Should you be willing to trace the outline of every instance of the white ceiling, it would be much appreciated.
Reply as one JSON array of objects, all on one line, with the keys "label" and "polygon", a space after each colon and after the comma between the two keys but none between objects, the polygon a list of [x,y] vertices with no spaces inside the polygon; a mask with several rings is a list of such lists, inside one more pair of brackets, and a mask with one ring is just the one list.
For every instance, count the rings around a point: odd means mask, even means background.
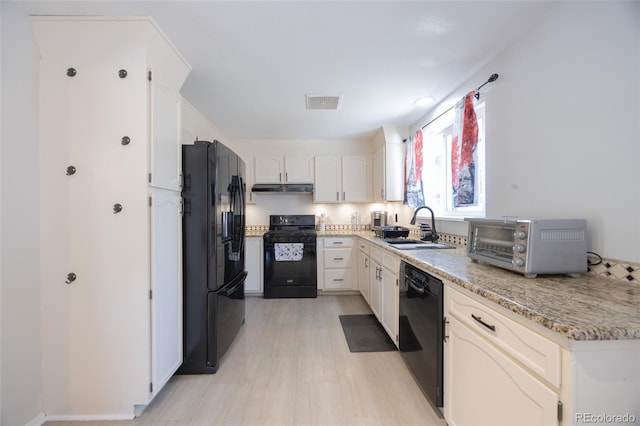
[{"label": "white ceiling", "polygon": [[[410,125],[428,112],[428,108],[413,105],[415,98],[427,95],[441,101],[489,60],[532,28],[553,3],[542,1],[265,1],[85,1],[46,1],[35,2],[21,1],[9,4],[25,14],[151,16],[193,68],[183,88],[183,96],[230,138],[290,139],[343,138],[369,137],[382,125]],[[305,110],[305,94],[344,96],[339,110]]]}]

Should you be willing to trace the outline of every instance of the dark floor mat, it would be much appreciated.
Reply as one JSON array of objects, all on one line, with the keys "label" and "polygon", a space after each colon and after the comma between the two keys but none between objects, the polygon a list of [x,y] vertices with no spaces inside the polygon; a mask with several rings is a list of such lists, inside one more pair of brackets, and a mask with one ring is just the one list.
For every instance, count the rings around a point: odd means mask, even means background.
[{"label": "dark floor mat", "polygon": [[340,315],[339,317],[347,343],[351,352],[372,352],[393,351],[397,350],[395,345],[377,319],[374,314],[362,314],[360,315]]}]

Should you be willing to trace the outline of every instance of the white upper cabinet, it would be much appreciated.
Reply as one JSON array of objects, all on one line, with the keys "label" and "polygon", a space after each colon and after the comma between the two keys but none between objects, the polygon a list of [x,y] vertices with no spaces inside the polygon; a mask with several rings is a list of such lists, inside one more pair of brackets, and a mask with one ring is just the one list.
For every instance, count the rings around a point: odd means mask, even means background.
[{"label": "white upper cabinet", "polygon": [[152,129],[150,149],[151,160],[150,165],[150,186],[158,188],[179,191],[181,183],[181,150],[175,148],[180,146],[181,134],[181,105],[182,99],[180,93],[171,87],[154,80],[159,72],[149,71],[150,81],[151,117]]},{"label": "white upper cabinet", "polygon": [[334,156],[315,156],[315,180],[313,197],[315,202],[339,202],[341,189],[341,166],[340,157]]},{"label": "white upper cabinet", "polygon": [[370,201],[370,178],[371,170],[369,156],[315,156],[315,169],[314,202],[319,203],[354,202],[366,202]]},{"label": "white upper cabinet", "polygon": [[374,201],[402,201],[404,196],[404,148],[402,140],[397,130],[392,127],[383,127],[377,135],[378,142],[383,145],[374,153],[373,176],[373,195]]},{"label": "white upper cabinet", "polygon": [[255,183],[313,183],[314,175],[314,160],[312,156],[256,156],[254,160],[254,175]]}]

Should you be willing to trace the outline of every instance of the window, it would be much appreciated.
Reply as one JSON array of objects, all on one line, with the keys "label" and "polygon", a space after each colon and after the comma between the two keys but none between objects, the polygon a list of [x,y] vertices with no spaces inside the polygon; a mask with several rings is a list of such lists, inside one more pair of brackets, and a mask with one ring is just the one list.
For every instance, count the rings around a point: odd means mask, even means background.
[{"label": "window", "polygon": [[451,157],[451,150],[455,113],[454,108],[423,129],[423,160],[422,179],[425,204],[433,209],[436,215],[440,217],[472,217],[484,216],[485,212],[485,107],[482,97],[479,101],[475,101],[474,106],[478,124],[478,142],[474,156],[474,160],[476,171],[476,178],[475,187],[477,195],[477,204],[461,207],[455,207],[453,197]]}]

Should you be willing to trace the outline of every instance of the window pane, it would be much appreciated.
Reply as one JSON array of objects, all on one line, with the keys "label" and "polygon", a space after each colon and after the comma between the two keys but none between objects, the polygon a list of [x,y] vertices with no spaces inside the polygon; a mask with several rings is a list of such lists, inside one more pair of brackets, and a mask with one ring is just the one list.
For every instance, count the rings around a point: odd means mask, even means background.
[{"label": "window pane", "polygon": [[460,207],[453,207],[453,194],[451,160],[451,147],[452,143],[454,114],[450,113],[444,115],[433,123],[423,130],[423,155],[424,159],[423,174],[423,187],[426,205],[432,208],[438,216],[483,216],[485,211],[485,137],[484,101],[482,99],[474,107],[478,124],[478,141],[474,155],[476,174],[475,186],[477,193],[477,205]]}]

